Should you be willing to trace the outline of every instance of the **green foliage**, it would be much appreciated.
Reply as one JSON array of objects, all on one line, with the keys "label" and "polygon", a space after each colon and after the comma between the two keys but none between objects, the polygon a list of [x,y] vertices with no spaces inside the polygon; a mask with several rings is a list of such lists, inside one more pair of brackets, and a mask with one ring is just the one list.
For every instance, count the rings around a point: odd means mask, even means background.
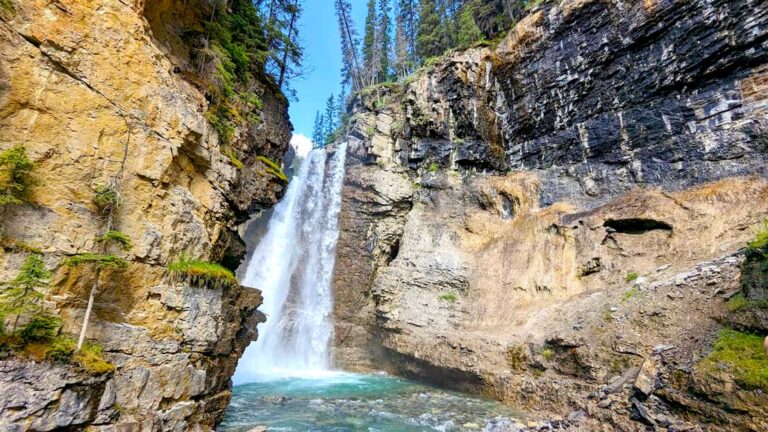
[{"label": "green foliage", "polygon": [[45,358],[54,361],[63,362],[67,362],[71,361],[72,355],[76,348],[76,342],[73,338],[65,336],[61,336],[54,339],[50,344],[45,354]]},{"label": "green foliage", "polygon": [[2,283],[5,288],[0,294],[0,312],[3,316],[12,315],[18,317],[26,315],[34,315],[42,313],[42,309],[41,302],[44,296],[40,289],[48,287],[48,279],[51,273],[46,270],[42,257],[38,254],[31,254],[25,260],[17,276],[11,281]]},{"label": "green foliage", "polygon": [[25,146],[21,145],[17,145],[0,153],[0,206],[5,205],[18,205],[28,202],[30,189],[34,182],[31,173],[36,165],[28,158]]},{"label": "green foliage", "polygon": [[277,163],[264,156],[257,156],[255,160],[261,161],[266,167],[264,172],[272,175],[283,181],[288,181],[288,178]]},{"label": "green foliage", "polygon": [[192,259],[187,256],[182,255],[178,260],[168,265],[168,269],[174,277],[180,277],[193,283],[196,283],[216,288],[229,286],[231,287],[238,286],[238,282],[233,272],[218,264]]},{"label": "green foliage", "polygon": [[431,173],[435,173],[438,172],[439,168],[440,168],[438,163],[434,162],[431,162],[427,167],[427,171]]},{"label": "green foliage", "polygon": [[749,301],[747,299],[743,294],[739,293],[728,300],[726,304],[727,309],[731,312],[736,312],[740,310],[744,309],[749,305]]},{"label": "green foliage", "polygon": [[445,293],[440,296],[441,300],[453,303],[457,301],[458,299],[457,295],[453,293]]},{"label": "green foliage", "polygon": [[755,252],[760,252],[764,253],[768,252],[768,220],[764,220],[764,228],[758,232],[754,240],[748,243],[748,247],[750,251]]},{"label": "green foliage", "polygon": [[768,358],[764,351],[762,336],[741,332],[729,329],[722,329],[714,343],[712,352],[703,360],[698,365],[701,370],[707,373],[715,373],[719,371],[727,371],[732,374],[736,382],[743,388],[768,391]]},{"label": "green foliage", "polygon": [[4,249],[13,251],[18,252],[25,252],[38,254],[42,254],[42,250],[39,248],[22,241],[4,237],[0,239],[0,246]]},{"label": "green foliage", "polygon": [[114,371],[116,367],[104,359],[103,354],[103,348],[98,343],[86,343],[81,349],[72,356],[72,361],[76,363],[86,371],[90,373],[98,375]]},{"label": "green foliage", "polygon": [[82,253],[69,257],[63,261],[64,264],[70,266],[93,265],[98,268],[103,269],[125,269],[128,265],[128,261],[111,254],[87,253]]},{"label": "green foliage", "polygon": [[243,170],[244,166],[243,162],[239,159],[233,149],[226,147],[222,149],[222,153],[229,158],[229,159],[233,166],[239,170]]},{"label": "green foliage", "polygon": [[458,22],[458,26],[457,43],[459,47],[465,48],[470,46],[479,40],[483,39],[483,35],[476,23],[474,19],[475,11],[475,5],[471,3],[461,9],[463,10],[459,13]]},{"label": "green foliage", "polygon": [[607,323],[613,322],[614,318],[612,312],[609,307],[605,307],[601,315],[602,319]]},{"label": "green foliage", "polygon": [[549,361],[553,359],[555,355],[555,353],[553,349],[549,347],[545,347],[541,352],[541,355],[545,360]]},{"label": "green foliage", "polygon": [[28,323],[23,327],[19,333],[19,337],[23,343],[40,342],[44,342],[49,341],[55,338],[61,325],[61,318],[47,314],[40,314],[32,317]]},{"label": "green foliage", "polygon": [[93,187],[94,195],[92,201],[101,212],[105,213],[109,212],[115,208],[119,207],[119,194],[115,187],[103,184],[97,184]]},{"label": "green foliage", "polygon": [[750,300],[741,293],[739,293],[729,299],[726,303],[726,307],[729,312],[734,313],[742,310],[751,309],[768,309],[768,300]]},{"label": "green foliage", "polygon": [[115,230],[109,230],[100,236],[96,237],[96,242],[102,242],[107,243],[111,242],[117,245],[121,250],[126,251],[132,249],[133,245],[132,241],[129,236],[119,231]]},{"label": "green foliage", "polygon": [[640,291],[635,287],[634,287],[622,293],[622,301],[624,302],[628,301],[633,298],[637,297],[640,293]]},{"label": "green foliage", "polygon": [[628,283],[632,282],[638,279],[639,278],[639,274],[635,272],[630,272],[632,273],[627,274],[625,278],[625,281]]},{"label": "green foliage", "polygon": [[2,9],[9,12],[13,12],[15,10],[13,4],[11,0],[0,0],[0,9]]},{"label": "green foliage", "polygon": [[507,362],[510,368],[514,370],[524,370],[528,361],[528,356],[526,347],[523,345],[515,345],[508,348],[506,355]]}]

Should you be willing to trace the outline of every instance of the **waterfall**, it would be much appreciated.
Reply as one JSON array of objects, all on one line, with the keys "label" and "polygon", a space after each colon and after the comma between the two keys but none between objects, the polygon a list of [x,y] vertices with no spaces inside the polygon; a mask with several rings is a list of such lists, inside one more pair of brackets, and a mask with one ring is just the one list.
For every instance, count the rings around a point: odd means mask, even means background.
[{"label": "waterfall", "polygon": [[324,149],[312,150],[301,164],[297,174],[292,180],[285,195],[275,208],[264,236],[259,243],[248,264],[242,281],[243,285],[262,289],[264,302],[260,309],[267,317],[267,321],[259,327],[259,338],[248,347],[239,363],[233,380],[238,383],[283,376],[303,375],[325,371],[329,368],[329,344],[332,333],[332,294],[331,281],[338,235],[338,216],[341,204],[341,189],[343,184],[346,144],[342,144],[330,157]]}]

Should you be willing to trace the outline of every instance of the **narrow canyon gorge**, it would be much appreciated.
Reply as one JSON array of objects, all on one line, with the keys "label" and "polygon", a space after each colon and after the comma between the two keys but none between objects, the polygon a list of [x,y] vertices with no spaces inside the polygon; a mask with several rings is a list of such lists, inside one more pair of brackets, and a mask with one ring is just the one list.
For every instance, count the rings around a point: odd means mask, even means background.
[{"label": "narrow canyon gorge", "polygon": [[[768,221],[768,4],[760,0],[566,0],[539,2],[497,42],[446,52],[403,80],[370,86],[350,96],[345,108],[348,119],[327,149],[331,161],[346,161],[338,223],[322,240],[338,232],[334,268],[332,253],[321,262],[332,289],[330,348],[331,365],[346,371],[388,373],[498,401],[525,414],[525,430],[632,431],[768,431],[768,372],[725,367],[713,356],[727,337],[768,336],[768,244],[754,241]],[[90,307],[89,292],[101,282],[85,336],[98,344],[111,368],[97,373],[35,352],[33,343],[17,353],[0,340],[0,429],[10,431],[215,431],[232,399],[232,378],[244,352],[277,312],[265,314],[261,287],[235,282],[215,283],[198,274],[178,275],[173,266],[192,257],[236,270],[246,256],[245,223],[267,214],[289,189],[292,126],[285,94],[266,75],[232,83],[207,27],[225,0],[0,0],[0,151],[22,145],[35,165],[28,204],[0,205],[0,282],[14,279],[30,255],[41,256],[51,284],[41,304],[61,318],[57,333],[76,336]],[[104,224],[133,240],[120,254],[122,266],[92,268],[67,264],[99,249]],[[312,260],[312,251],[295,252],[292,267],[263,249],[255,251],[266,273],[290,270]],[[119,185],[108,219],[99,202],[105,185]],[[250,346],[255,357],[263,345],[282,343],[274,338]],[[237,95],[231,106],[221,103],[220,92]],[[309,286],[320,284],[304,267]],[[271,357],[264,364],[290,363]]]}]

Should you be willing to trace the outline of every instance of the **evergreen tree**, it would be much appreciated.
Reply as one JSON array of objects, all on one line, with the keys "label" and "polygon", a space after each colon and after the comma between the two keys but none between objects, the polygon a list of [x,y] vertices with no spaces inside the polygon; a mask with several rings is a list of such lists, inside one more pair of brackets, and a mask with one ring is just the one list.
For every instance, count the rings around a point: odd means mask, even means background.
[{"label": "evergreen tree", "polygon": [[335,0],[335,7],[338,20],[341,39],[342,63],[342,83],[352,85],[356,92],[364,87],[361,72],[360,64],[358,60],[358,38],[354,23],[351,17],[351,6],[348,0]]},{"label": "evergreen tree", "polygon": [[411,73],[412,69],[412,57],[408,48],[408,42],[402,22],[398,21],[396,29],[395,42],[394,65],[395,73],[399,79],[403,79]]},{"label": "evergreen tree", "polygon": [[50,272],[46,270],[44,262],[39,254],[33,253],[26,258],[18,275],[11,282],[1,283],[6,288],[0,292],[0,318],[10,315],[14,316],[12,332],[15,332],[19,318],[25,316],[32,318],[43,313],[42,300],[44,295],[41,289],[48,287],[47,279],[50,278]]},{"label": "evergreen tree", "polygon": [[336,117],[337,119],[337,128],[342,126],[346,124],[347,120],[347,111],[346,106],[347,100],[346,87],[342,86],[341,92],[336,101],[337,103]]},{"label": "evergreen tree", "polygon": [[443,24],[437,4],[434,0],[420,0],[420,6],[417,39],[417,54],[421,63],[431,57],[437,56],[442,54],[444,50],[444,41]]},{"label": "evergreen tree", "polygon": [[324,120],[324,116],[317,110],[314,123],[312,137],[313,142],[316,147],[321,144],[325,142]]},{"label": "evergreen tree", "polygon": [[335,99],[333,94],[330,95],[326,103],[326,110],[324,115],[325,119],[325,138],[324,142],[328,143],[332,142],[335,131],[337,126],[336,117],[337,108],[335,103]]},{"label": "evergreen tree", "polygon": [[379,68],[379,64],[378,37],[376,29],[376,15],[375,0],[368,0],[367,13],[365,22],[363,44],[363,63],[365,82],[365,86],[373,84],[378,76]]},{"label": "evergreen tree", "polygon": [[[417,0],[398,0],[396,18],[397,25],[402,28],[401,32],[403,45],[406,56],[412,60],[415,60],[416,50],[416,36],[418,24],[418,4]],[[408,73],[412,72],[409,69]]]},{"label": "evergreen tree", "polygon": [[378,82],[388,82],[391,76],[390,70],[391,46],[391,34],[390,5],[389,0],[380,0],[379,7],[379,27],[377,33],[379,42],[378,47],[380,63],[379,68]]},{"label": "evergreen tree", "polygon": [[461,11],[458,18],[457,41],[457,46],[464,48],[468,47],[482,38],[483,36],[474,19],[475,8],[474,4],[467,4]]}]

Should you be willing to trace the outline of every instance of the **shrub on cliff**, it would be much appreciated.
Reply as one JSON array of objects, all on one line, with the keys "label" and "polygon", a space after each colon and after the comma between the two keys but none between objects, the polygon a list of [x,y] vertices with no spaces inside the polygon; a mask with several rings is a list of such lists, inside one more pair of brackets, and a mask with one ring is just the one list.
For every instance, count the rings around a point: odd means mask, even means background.
[{"label": "shrub on cliff", "polygon": [[28,202],[30,188],[34,183],[31,173],[35,165],[27,156],[26,149],[23,145],[19,145],[0,152],[0,205],[16,205]]},{"label": "shrub on cliff", "polygon": [[46,268],[41,256],[33,253],[26,258],[17,276],[10,281],[0,284],[4,288],[0,295],[0,314],[5,317],[12,316],[14,320],[10,331],[15,332],[19,319],[29,319],[41,314],[44,310],[41,303],[44,296],[43,289],[48,287],[48,279],[50,275]]}]

